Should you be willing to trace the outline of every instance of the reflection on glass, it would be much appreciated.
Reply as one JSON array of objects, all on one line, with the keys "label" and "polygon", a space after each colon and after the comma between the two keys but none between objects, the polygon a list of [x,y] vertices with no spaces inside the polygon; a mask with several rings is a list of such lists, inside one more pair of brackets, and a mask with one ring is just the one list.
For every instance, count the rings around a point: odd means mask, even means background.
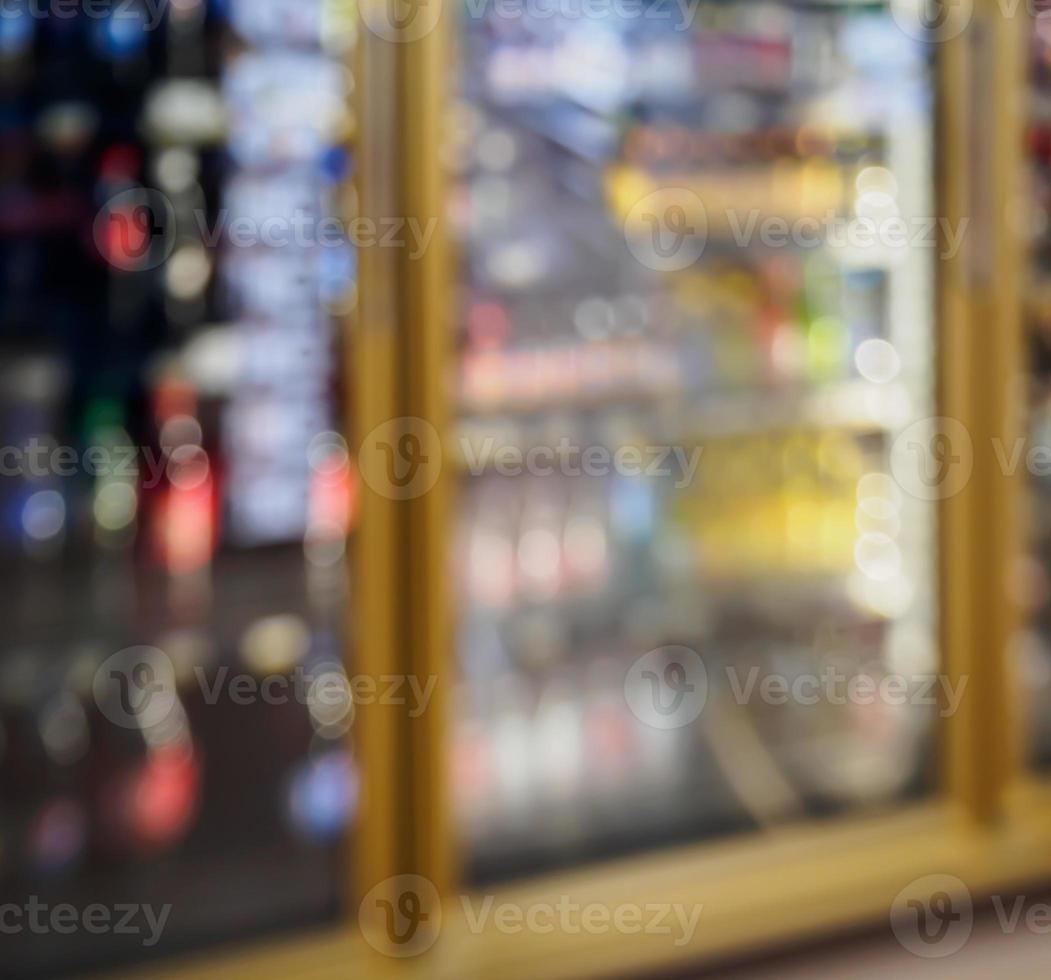
[{"label": "reflection on glass", "polygon": [[[932,413],[933,252],[917,231],[931,211],[932,106],[928,47],[907,37],[881,5],[701,4],[692,18],[645,3],[637,17],[520,11],[507,18],[495,4],[461,10],[458,92],[445,156],[455,179],[449,214],[462,254],[456,383],[462,483],[455,549],[461,674],[455,713],[453,781],[471,875],[484,880],[803,817],[895,802],[928,789],[935,710],[924,685],[935,670],[932,508],[922,489],[910,493],[892,475],[891,452],[900,433]],[[930,437],[922,421],[905,440]]]}]

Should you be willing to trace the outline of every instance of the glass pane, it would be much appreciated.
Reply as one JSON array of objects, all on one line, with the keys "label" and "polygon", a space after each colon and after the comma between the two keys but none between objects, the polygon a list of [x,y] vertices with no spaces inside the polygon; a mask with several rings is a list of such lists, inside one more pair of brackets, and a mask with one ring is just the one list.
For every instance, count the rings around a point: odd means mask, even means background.
[{"label": "glass pane", "polygon": [[1032,252],[1023,300],[1030,372],[1028,430],[1023,459],[1028,474],[1029,506],[1025,516],[1030,537],[1030,553],[1021,559],[1018,582],[1029,619],[1017,642],[1018,665],[1028,726],[1028,753],[1033,764],[1045,768],[1051,764],[1051,717],[1046,709],[1051,699],[1051,610],[1049,599],[1048,547],[1051,540],[1051,470],[1043,459],[1051,440],[1051,294],[1048,289],[1049,245],[1047,223],[1051,194],[1051,27],[1046,16],[1036,16],[1032,21],[1027,156],[1029,191],[1026,207],[1017,211]]},{"label": "glass pane", "polygon": [[[0,478],[0,613],[6,626],[0,650],[0,896],[17,907],[15,932],[3,937],[4,969],[31,976],[105,967],[214,941],[330,920],[340,911],[346,876],[339,845],[355,808],[357,777],[345,740],[352,715],[343,670],[347,576],[345,538],[354,520],[355,486],[341,428],[343,389],[337,320],[353,299],[353,254],[331,227],[320,241],[321,218],[333,214],[348,170],[345,41],[321,0],[133,3],[7,8],[0,20],[3,210],[0,222],[0,418],[4,470]],[[95,927],[38,934],[28,919],[68,905]],[[128,929],[115,928],[128,903],[135,905]]]},{"label": "glass pane", "polygon": [[810,817],[890,805],[931,790],[937,673],[933,501],[945,492],[938,480],[932,321],[936,259],[931,50],[919,26],[897,21],[883,4],[735,3],[630,6],[468,4],[460,10],[456,99],[447,156],[455,180],[449,211],[462,255],[457,313],[459,522],[452,556],[458,591],[459,688],[452,735],[458,820],[473,880],[503,877]]}]

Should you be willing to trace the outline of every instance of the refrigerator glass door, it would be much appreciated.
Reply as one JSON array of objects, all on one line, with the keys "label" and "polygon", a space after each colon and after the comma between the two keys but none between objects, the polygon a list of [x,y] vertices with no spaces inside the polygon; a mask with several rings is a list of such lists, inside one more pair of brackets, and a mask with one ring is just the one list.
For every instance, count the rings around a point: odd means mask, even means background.
[{"label": "refrigerator glass door", "polygon": [[473,881],[507,877],[801,819],[889,805],[931,791],[938,706],[934,506],[946,492],[934,406],[934,273],[941,249],[933,192],[933,82],[930,45],[881,4],[698,3],[508,5],[480,0],[459,9],[455,101],[446,158],[454,179],[448,207],[461,270],[454,319],[458,526],[450,558],[456,581],[459,676],[452,733],[455,812]]},{"label": "refrigerator glass door", "polygon": [[345,897],[341,841],[356,812],[358,776],[346,736],[354,715],[344,668],[347,581],[346,538],[356,518],[356,484],[341,428],[343,390],[338,320],[353,294],[353,256],[346,240],[319,242],[318,229],[338,208],[347,170],[347,78],[330,25],[322,30],[322,0],[164,4],[157,23],[141,23],[126,12],[44,19],[5,15],[0,63],[7,112],[3,192],[12,209],[0,223],[0,443],[6,447],[0,485],[0,618],[0,892],[6,900],[119,912],[129,900],[154,912],[155,931],[81,928],[42,940],[30,929],[4,938],[5,968],[26,976],[100,969],[207,943],[334,920]]}]

